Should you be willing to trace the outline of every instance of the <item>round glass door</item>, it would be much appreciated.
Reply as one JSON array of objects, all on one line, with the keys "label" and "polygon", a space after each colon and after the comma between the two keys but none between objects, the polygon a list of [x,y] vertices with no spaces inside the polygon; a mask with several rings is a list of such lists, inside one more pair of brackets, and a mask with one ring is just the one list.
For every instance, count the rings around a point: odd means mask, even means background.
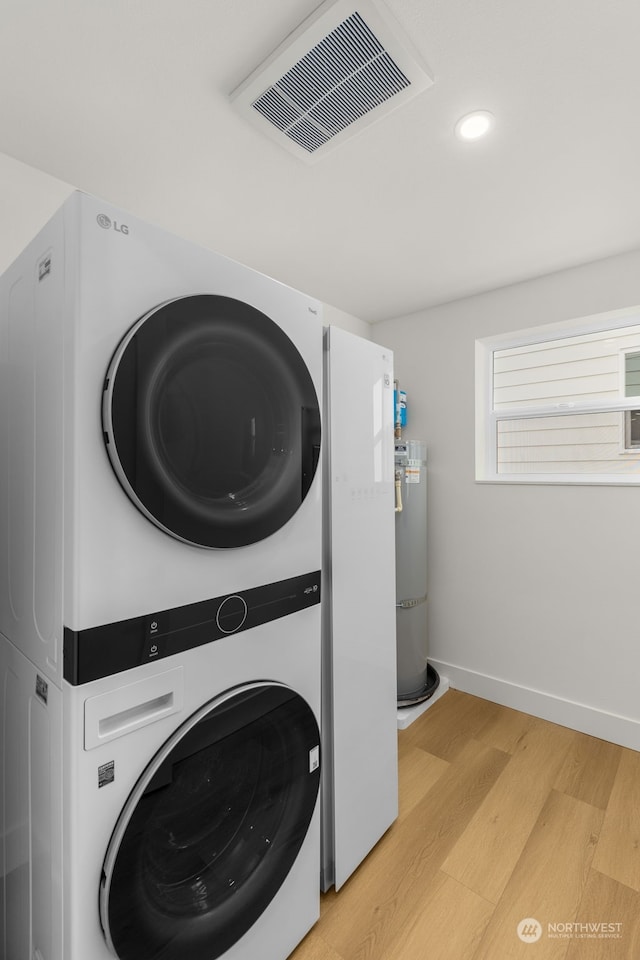
[{"label": "round glass door", "polygon": [[117,824],[105,858],[100,895],[101,921],[108,945],[120,960],[214,960],[236,943],[266,909],[287,876],[302,846],[315,808],[319,785],[319,729],[309,705],[291,689],[277,684],[249,684],[207,704],[176,731],[152,761],[131,794]]},{"label": "round glass door", "polygon": [[108,453],[121,484],[136,506],[161,529],[177,538],[199,546],[225,548],[250,544],[270,536],[290,519],[306,497],[317,468],[320,446],[320,414],[317,395],[308,369],[294,344],[274,321],[251,306],[231,298],[203,295],[176,299],[149,312],[128,332],[114,355],[106,377],[103,400],[103,430]]}]

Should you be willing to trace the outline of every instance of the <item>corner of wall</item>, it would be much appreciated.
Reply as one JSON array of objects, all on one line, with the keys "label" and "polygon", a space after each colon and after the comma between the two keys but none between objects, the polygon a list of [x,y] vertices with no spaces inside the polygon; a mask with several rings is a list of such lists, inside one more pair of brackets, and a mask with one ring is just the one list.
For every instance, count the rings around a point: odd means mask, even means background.
[{"label": "corner of wall", "polygon": [[343,311],[338,308],[328,304],[323,304],[324,321],[325,325],[333,325],[338,326],[356,335],[368,340],[372,340],[372,325],[369,323]]}]

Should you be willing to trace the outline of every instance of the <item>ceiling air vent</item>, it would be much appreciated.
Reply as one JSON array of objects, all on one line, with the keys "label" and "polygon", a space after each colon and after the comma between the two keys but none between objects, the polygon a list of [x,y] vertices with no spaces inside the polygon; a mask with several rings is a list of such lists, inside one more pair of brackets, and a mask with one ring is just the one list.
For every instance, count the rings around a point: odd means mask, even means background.
[{"label": "ceiling air vent", "polygon": [[430,86],[433,81],[418,54],[382,5],[374,0],[365,0],[354,9],[354,0],[329,0],[307,19],[231,96],[232,103],[244,116],[277,141],[304,159],[313,160]]}]

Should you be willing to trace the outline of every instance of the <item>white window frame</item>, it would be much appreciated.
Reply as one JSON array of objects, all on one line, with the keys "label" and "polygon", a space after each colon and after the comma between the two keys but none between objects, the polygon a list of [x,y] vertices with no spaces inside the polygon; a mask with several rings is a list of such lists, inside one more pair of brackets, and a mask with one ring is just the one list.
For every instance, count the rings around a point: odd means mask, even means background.
[{"label": "white window frame", "polygon": [[[606,412],[621,411],[623,421],[625,411],[640,409],[640,397],[625,397],[624,374],[621,381],[620,397],[597,401],[581,401],[521,407],[504,407],[498,411],[493,408],[494,383],[493,368],[494,354],[499,351],[570,337],[640,325],[640,305],[629,308],[558,323],[549,324],[476,340],[475,366],[476,370],[475,392],[476,414],[476,482],[545,484],[602,485],[610,484],[631,486],[640,484],[640,476],[610,474],[510,473],[497,471],[497,434],[499,421]],[[623,423],[620,454],[638,456],[638,448],[625,448]],[[620,352],[635,353],[640,352],[635,348]],[[624,358],[620,359],[624,372]]]},{"label": "white window frame", "polygon": [[[630,446],[628,442],[630,434],[630,422],[629,420],[632,410],[626,410],[621,418],[620,443],[620,456],[637,456],[640,449],[640,444],[635,446]],[[619,351],[620,387],[621,396],[625,396],[626,388],[626,359],[628,355],[640,355],[640,349],[635,348],[624,348]],[[637,406],[631,409],[638,409]]]},{"label": "white window frame", "polygon": [[640,451],[640,442],[634,445],[629,443],[631,432],[630,414],[635,411],[625,411],[621,426],[621,433],[622,435],[620,453],[621,456],[637,456]]}]

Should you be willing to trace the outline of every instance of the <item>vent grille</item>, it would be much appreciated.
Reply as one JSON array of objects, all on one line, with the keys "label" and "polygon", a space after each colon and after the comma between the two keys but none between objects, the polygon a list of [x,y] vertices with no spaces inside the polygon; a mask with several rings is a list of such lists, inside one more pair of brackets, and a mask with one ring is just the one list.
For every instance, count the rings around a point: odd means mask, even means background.
[{"label": "vent grille", "polygon": [[230,96],[234,106],[252,123],[300,157],[308,160],[313,159],[397,107],[432,84],[433,80],[420,58],[380,0],[359,0],[355,10],[352,0],[327,0]]},{"label": "vent grille", "polygon": [[358,13],[354,12],[317,45],[253,103],[254,109],[301,147],[311,153],[370,111],[409,86],[410,81]]}]

